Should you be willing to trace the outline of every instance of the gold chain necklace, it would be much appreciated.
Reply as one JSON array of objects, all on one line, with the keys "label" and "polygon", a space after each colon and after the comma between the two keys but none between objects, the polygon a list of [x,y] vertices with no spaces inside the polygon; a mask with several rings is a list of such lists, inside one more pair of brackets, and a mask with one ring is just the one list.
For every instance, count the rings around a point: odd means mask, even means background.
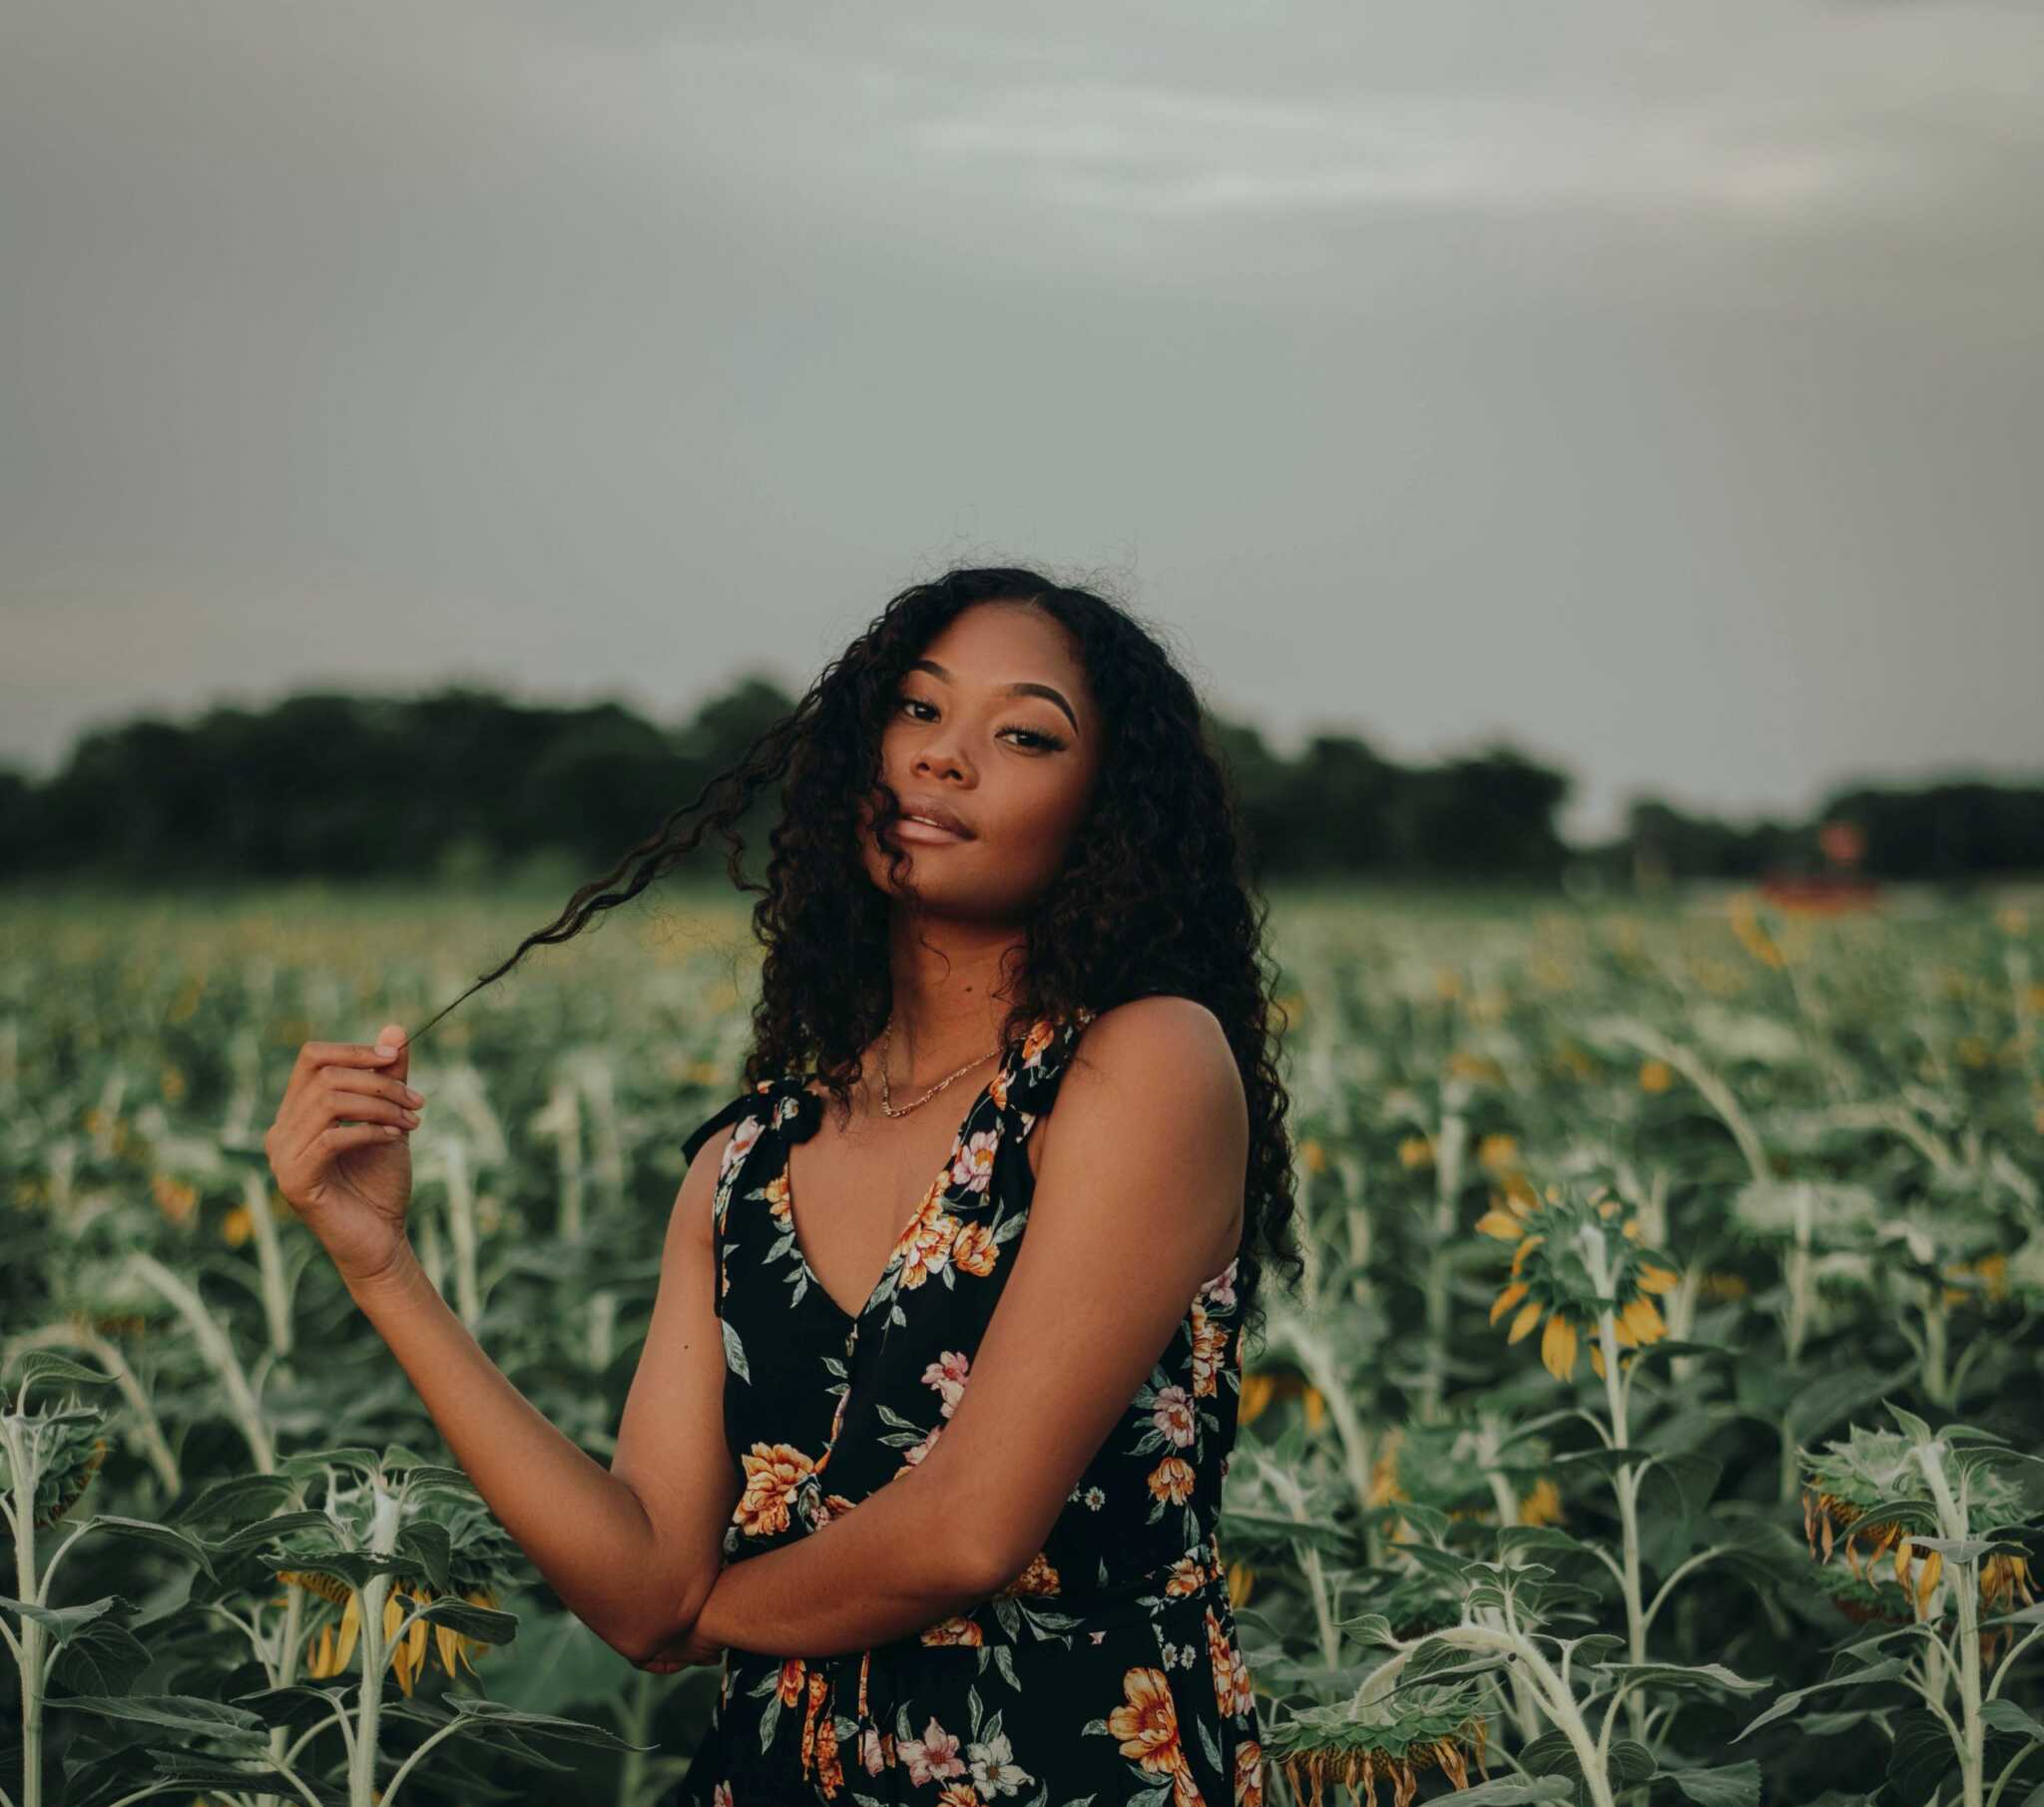
[{"label": "gold chain necklace", "polygon": [[889,1118],[900,1118],[930,1101],[958,1078],[1002,1052],[999,1048],[968,1063],[933,1087],[920,1098],[898,1110],[892,1107],[889,1075],[891,1042],[891,1021],[882,1036],[882,1113]]}]

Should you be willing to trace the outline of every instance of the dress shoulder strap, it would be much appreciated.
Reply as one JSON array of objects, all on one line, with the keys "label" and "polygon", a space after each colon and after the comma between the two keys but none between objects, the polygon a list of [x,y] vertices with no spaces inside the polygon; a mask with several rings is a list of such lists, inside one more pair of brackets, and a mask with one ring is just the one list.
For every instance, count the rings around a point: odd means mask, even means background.
[{"label": "dress shoulder strap", "polygon": [[1061,1019],[1042,1017],[1032,1028],[1006,1074],[1005,1093],[999,1102],[1004,1109],[1018,1115],[1026,1123],[1049,1112],[1076,1043],[1097,1012],[1080,1006]]},{"label": "dress shoulder strap", "polygon": [[760,1082],[751,1090],[740,1094],[688,1134],[682,1144],[685,1163],[692,1163],[703,1144],[720,1129],[749,1118],[757,1119],[762,1129],[782,1128],[795,1140],[805,1139],[819,1122],[821,1103],[799,1078],[790,1077]]}]

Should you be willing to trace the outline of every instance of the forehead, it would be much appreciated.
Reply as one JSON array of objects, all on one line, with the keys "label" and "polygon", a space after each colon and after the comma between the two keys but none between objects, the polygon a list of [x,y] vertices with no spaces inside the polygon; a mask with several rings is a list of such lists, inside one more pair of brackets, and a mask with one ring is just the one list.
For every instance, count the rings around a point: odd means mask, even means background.
[{"label": "forehead", "polygon": [[1036,608],[1011,604],[977,604],[963,612],[928,642],[921,656],[948,668],[957,681],[997,683],[1038,678],[1056,682],[1062,689],[1085,688],[1084,669],[1064,628]]}]

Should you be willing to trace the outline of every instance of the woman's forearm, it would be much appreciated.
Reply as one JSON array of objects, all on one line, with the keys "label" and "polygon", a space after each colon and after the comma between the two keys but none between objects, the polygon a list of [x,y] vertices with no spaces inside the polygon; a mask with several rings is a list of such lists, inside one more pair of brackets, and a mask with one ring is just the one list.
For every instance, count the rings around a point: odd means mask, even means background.
[{"label": "woman's forearm", "polygon": [[647,1581],[658,1573],[655,1530],[636,1493],[553,1426],[502,1373],[435,1288],[407,1242],[398,1261],[374,1280],[348,1281],[349,1291],[407,1374],[459,1465],[494,1516],[571,1610],[611,1645],[633,1655],[653,1636],[672,1629],[676,1614],[666,1610],[655,1624],[647,1615],[659,1592]]},{"label": "woman's forearm", "polygon": [[847,1513],[790,1545],[723,1567],[693,1624],[697,1642],[782,1656],[824,1656],[862,1649],[924,1628],[987,1598],[1002,1582],[988,1580],[982,1559],[959,1543],[960,1516],[925,1470],[911,1470],[886,1483]]}]

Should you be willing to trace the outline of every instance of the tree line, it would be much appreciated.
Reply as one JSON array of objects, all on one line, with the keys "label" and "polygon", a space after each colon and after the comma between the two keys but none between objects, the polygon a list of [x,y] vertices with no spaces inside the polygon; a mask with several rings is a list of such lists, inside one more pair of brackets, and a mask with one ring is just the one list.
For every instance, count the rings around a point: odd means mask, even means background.
[{"label": "tree line", "polygon": [[[544,866],[550,875],[604,871],[740,756],[795,700],[770,677],[748,676],[666,727],[614,701],[559,708],[461,684],[413,697],[301,691],[259,708],[221,704],[184,723],[149,715],[87,733],[46,780],[0,766],[0,878],[75,877],[122,883],[317,878],[493,877]],[[1502,743],[1428,765],[1389,759],[1354,732],[1316,732],[1291,756],[1274,750],[1256,726],[1210,714],[1207,728],[1237,787],[1254,864],[1263,880],[1557,881],[1571,870],[1626,885],[1638,878],[1735,878],[1825,869],[1818,833],[1828,822],[1856,824],[1854,869],[1872,879],[1955,881],[2044,870],[2044,787],[1961,782],[1906,789],[1841,788],[1808,819],[1734,824],[1647,799],[1632,805],[1624,834],[1600,844],[1568,845],[1555,824],[1574,780]],[[773,800],[762,799],[745,831],[749,877],[763,876]],[[688,869],[712,879],[724,871],[724,844],[714,836]]]}]

